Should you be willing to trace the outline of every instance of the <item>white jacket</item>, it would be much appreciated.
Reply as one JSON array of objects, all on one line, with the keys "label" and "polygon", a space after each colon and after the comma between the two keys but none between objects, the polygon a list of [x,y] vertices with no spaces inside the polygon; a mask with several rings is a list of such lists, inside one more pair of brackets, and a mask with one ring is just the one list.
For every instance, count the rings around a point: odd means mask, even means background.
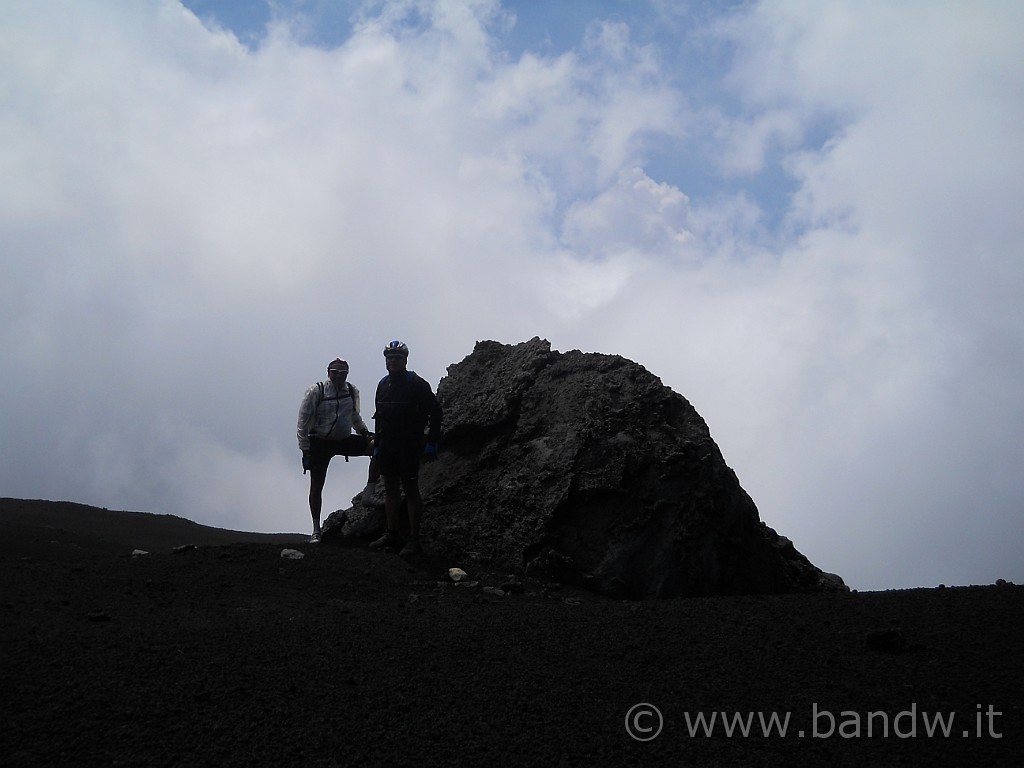
[{"label": "white jacket", "polygon": [[353,385],[347,382],[341,392],[328,380],[314,385],[305,392],[300,406],[297,423],[297,437],[300,450],[304,452],[310,449],[310,437],[334,440],[341,440],[351,435],[353,427],[363,433],[368,430],[360,414],[360,403],[359,390]]}]

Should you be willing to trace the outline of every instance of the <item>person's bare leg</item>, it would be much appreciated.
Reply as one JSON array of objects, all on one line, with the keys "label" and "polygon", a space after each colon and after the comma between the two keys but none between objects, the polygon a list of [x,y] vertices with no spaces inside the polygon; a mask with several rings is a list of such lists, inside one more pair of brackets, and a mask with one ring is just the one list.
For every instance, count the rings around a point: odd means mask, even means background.
[{"label": "person's bare leg", "polygon": [[377,549],[384,548],[396,542],[400,526],[399,513],[401,497],[400,492],[400,479],[396,476],[384,475],[385,489],[385,511],[387,522],[387,531],[379,538],[370,544],[370,548]]},{"label": "person's bare leg", "polygon": [[405,493],[408,511],[409,533],[408,541],[401,551],[400,555],[409,555],[420,554],[422,550],[419,539],[423,505],[417,479],[403,480],[403,486]]},{"label": "person's bare leg", "polygon": [[313,525],[313,534],[320,534],[321,530],[322,500],[322,494],[326,479],[326,472],[323,473],[311,471],[310,476],[309,507]]},{"label": "person's bare leg", "polygon": [[420,532],[420,524],[422,516],[423,503],[417,480],[412,480],[405,483],[404,487],[408,510],[408,520],[409,524],[410,538],[418,540]]},{"label": "person's bare leg", "polygon": [[379,468],[379,463],[376,457],[372,455],[372,440],[371,445],[370,454],[371,456],[368,469],[367,482],[362,492],[361,501],[364,505],[369,506],[373,499],[377,483],[381,476],[381,472]]}]

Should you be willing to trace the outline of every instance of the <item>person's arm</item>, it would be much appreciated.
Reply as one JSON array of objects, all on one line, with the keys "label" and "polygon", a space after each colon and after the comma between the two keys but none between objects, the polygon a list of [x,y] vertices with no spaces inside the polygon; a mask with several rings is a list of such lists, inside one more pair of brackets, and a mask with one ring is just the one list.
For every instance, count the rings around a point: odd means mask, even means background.
[{"label": "person's arm", "polygon": [[426,381],[421,379],[423,384],[422,387],[421,404],[427,414],[428,423],[427,442],[436,445],[440,442],[441,426],[443,415],[442,410],[436,397],[430,386]]},{"label": "person's arm", "polygon": [[313,424],[317,403],[314,393],[317,388],[315,385],[306,391],[301,402],[298,415],[296,431],[299,449],[306,455],[310,448],[309,431]]},{"label": "person's arm", "polygon": [[352,388],[353,411],[352,412],[352,423],[357,432],[364,436],[368,435],[370,431],[362,418],[360,410],[360,394],[358,388],[351,384]]}]

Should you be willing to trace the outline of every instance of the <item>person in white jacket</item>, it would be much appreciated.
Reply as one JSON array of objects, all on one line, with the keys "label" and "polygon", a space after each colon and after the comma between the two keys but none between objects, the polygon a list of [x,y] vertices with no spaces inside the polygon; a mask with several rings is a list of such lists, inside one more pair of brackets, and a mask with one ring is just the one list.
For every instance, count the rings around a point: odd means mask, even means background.
[{"label": "person in white jacket", "polygon": [[[310,473],[309,506],[313,524],[312,542],[319,542],[321,534],[322,494],[330,461],[335,456],[373,456],[373,438],[360,413],[359,389],[347,381],[349,367],[346,361],[337,358],[328,365],[327,380],[313,385],[304,394],[299,410],[297,425],[297,438],[302,457],[303,470]],[[363,499],[371,497],[379,475],[375,463],[371,460],[367,484],[363,492]]]}]

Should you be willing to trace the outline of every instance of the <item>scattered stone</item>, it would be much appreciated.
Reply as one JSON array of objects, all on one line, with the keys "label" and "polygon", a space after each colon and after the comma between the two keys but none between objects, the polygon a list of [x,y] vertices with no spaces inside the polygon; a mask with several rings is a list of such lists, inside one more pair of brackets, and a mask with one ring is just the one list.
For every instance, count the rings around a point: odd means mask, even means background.
[{"label": "scattered stone", "polygon": [[183,554],[194,550],[197,548],[195,544],[188,544],[184,545],[178,546],[171,551],[175,554]]},{"label": "scattered stone", "polygon": [[149,552],[144,550],[138,549],[134,549],[132,553],[133,558],[141,557],[149,554]]},{"label": "scattered stone", "polygon": [[499,588],[490,586],[485,586],[482,591],[485,593],[501,597],[505,596],[505,591]]},{"label": "scattered stone", "polygon": [[460,568],[454,567],[449,569],[448,574],[451,581],[455,582],[459,582],[466,578],[467,576],[466,572]]},{"label": "scattered stone", "polygon": [[304,553],[294,549],[286,548],[281,551],[280,556],[281,558],[293,560],[299,560],[304,558]]}]

